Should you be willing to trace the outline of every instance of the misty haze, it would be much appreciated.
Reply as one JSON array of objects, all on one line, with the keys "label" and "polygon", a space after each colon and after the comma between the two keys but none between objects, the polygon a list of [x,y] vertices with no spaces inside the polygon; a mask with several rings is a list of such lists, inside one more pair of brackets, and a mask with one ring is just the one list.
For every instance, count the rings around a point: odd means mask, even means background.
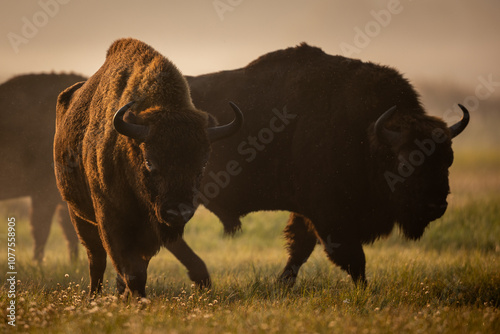
[{"label": "misty haze", "polygon": [[0,289],[1,328],[22,332],[237,333],[499,332],[500,312],[500,1],[409,0],[343,1],[257,0],[159,1],[38,0],[34,1],[3,1],[0,5],[0,223],[0,263],[6,279]]}]

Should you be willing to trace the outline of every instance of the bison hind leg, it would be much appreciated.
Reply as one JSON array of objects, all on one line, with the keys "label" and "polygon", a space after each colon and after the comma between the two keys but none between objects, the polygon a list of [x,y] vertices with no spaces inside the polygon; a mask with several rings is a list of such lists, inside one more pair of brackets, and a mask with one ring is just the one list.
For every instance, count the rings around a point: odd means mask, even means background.
[{"label": "bison hind leg", "polygon": [[66,204],[62,203],[58,205],[57,212],[57,218],[59,222],[67,241],[68,251],[69,249],[70,261],[72,263],[76,263],[78,260],[78,244],[79,246],[78,236],[76,233],[75,229],[72,224],[69,215],[68,209]]},{"label": "bison hind leg", "polygon": [[309,220],[303,216],[295,213],[291,213],[286,227],[284,233],[287,244],[287,249],[289,256],[287,263],[283,271],[279,277],[278,282],[286,285],[293,286],[295,283],[300,267],[307,261],[314,249],[318,241],[313,228]]},{"label": "bison hind leg", "polygon": [[31,217],[30,221],[31,225],[31,232],[34,239],[34,258],[37,262],[42,263],[44,256],[44,251],[50,231],[54,211],[56,207],[52,201],[47,200],[42,196],[33,196],[32,200]]},{"label": "bison hind leg", "polygon": [[87,250],[87,252],[89,263],[90,278],[91,286],[89,294],[99,293],[102,288],[104,273],[106,266],[106,260],[107,254],[102,244],[97,225],[92,224],[80,218],[70,209],[69,211],[72,222],[79,237],[82,243]]}]

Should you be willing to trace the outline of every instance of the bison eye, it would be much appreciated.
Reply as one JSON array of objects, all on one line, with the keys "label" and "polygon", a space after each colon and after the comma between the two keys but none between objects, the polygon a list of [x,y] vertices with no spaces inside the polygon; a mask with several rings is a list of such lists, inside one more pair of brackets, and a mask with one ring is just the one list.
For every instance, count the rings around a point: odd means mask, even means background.
[{"label": "bison eye", "polygon": [[157,168],[155,164],[151,162],[151,160],[146,159],[145,161],[145,165],[149,172],[153,172],[153,171],[157,170]]}]

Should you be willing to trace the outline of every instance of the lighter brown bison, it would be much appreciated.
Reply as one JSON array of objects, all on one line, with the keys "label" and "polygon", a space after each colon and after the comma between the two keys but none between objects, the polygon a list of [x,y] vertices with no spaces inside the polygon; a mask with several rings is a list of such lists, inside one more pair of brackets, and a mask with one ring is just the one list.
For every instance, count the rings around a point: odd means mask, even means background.
[{"label": "lighter brown bison", "polygon": [[198,187],[210,150],[210,142],[230,135],[239,129],[242,121],[241,114],[236,106],[232,105],[236,118],[231,124],[219,127],[209,127],[209,115],[195,108],[191,101],[187,82],[172,63],[148,45],[133,39],[121,39],[112,44],[102,67],[84,83],[75,84],[59,95],[57,106],[57,122],[54,143],[54,156],[57,184],[64,199],[68,202],[71,218],[82,243],[87,248],[92,292],[100,291],[108,253],[117,272],[118,292],[144,296],[148,263],[161,247],[180,242],[185,223],[190,219],[196,208],[193,198],[194,189]]}]

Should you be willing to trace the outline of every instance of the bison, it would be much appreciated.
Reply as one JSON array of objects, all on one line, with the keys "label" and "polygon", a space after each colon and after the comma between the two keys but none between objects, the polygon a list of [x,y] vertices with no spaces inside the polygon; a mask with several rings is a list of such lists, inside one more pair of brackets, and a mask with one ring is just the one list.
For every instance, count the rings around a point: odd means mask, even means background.
[{"label": "bison", "polygon": [[58,94],[68,86],[86,79],[76,74],[27,74],[17,76],[0,85],[0,105],[2,105],[0,132],[2,138],[0,148],[0,154],[2,161],[0,168],[0,200],[21,197],[31,197],[31,232],[34,239],[34,259],[39,262],[43,260],[45,247],[49,234],[54,212],[57,217],[67,240],[71,260],[76,260],[78,252],[78,238],[70,221],[66,205],[62,200],[56,185],[52,165],[52,148],[55,129],[55,109]]},{"label": "bison", "polygon": [[221,108],[227,99],[235,100],[244,109],[245,127],[237,135],[213,145],[212,152],[197,200],[219,217],[228,233],[233,233],[241,227],[240,217],[250,212],[262,210],[285,210],[291,213],[285,232],[289,258],[279,280],[294,284],[299,269],[311,254],[318,239],[322,243],[329,259],[350,274],[355,283],[366,283],[364,254],[362,246],[390,233],[396,223],[408,239],[418,239],[430,222],[442,216],[447,208],[447,196],[449,192],[448,170],[454,159],[450,141],[467,126],[469,114],[463,106],[463,120],[448,128],[443,120],[426,114],[413,87],[398,71],[389,67],[324,53],[321,49],[303,44],[264,55],[243,68],[187,78],[195,105],[225,122],[230,115]]},{"label": "bison", "polygon": [[[161,247],[174,245],[175,250],[190,250],[180,238],[185,224],[194,213],[196,207],[193,200],[193,195],[201,180],[203,170],[209,155],[211,142],[232,135],[242,125],[242,114],[235,105],[231,104],[236,120],[223,126],[209,126],[209,115],[193,106],[186,80],[171,62],[145,43],[132,39],[121,39],[112,44],[101,68],[84,83],[78,83],[68,88],[59,95],[57,103],[56,130],[54,141],[54,157],[57,185],[68,206],[73,224],[83,245],[87,249],[92,293],[100,291],[108,254],[117,272],[117,289],[124,295],[144,296],[148,263]],[[185,259],[184,263],[204,265],[198,257]],[[191,251],[189,256],[197,256]]]}]

